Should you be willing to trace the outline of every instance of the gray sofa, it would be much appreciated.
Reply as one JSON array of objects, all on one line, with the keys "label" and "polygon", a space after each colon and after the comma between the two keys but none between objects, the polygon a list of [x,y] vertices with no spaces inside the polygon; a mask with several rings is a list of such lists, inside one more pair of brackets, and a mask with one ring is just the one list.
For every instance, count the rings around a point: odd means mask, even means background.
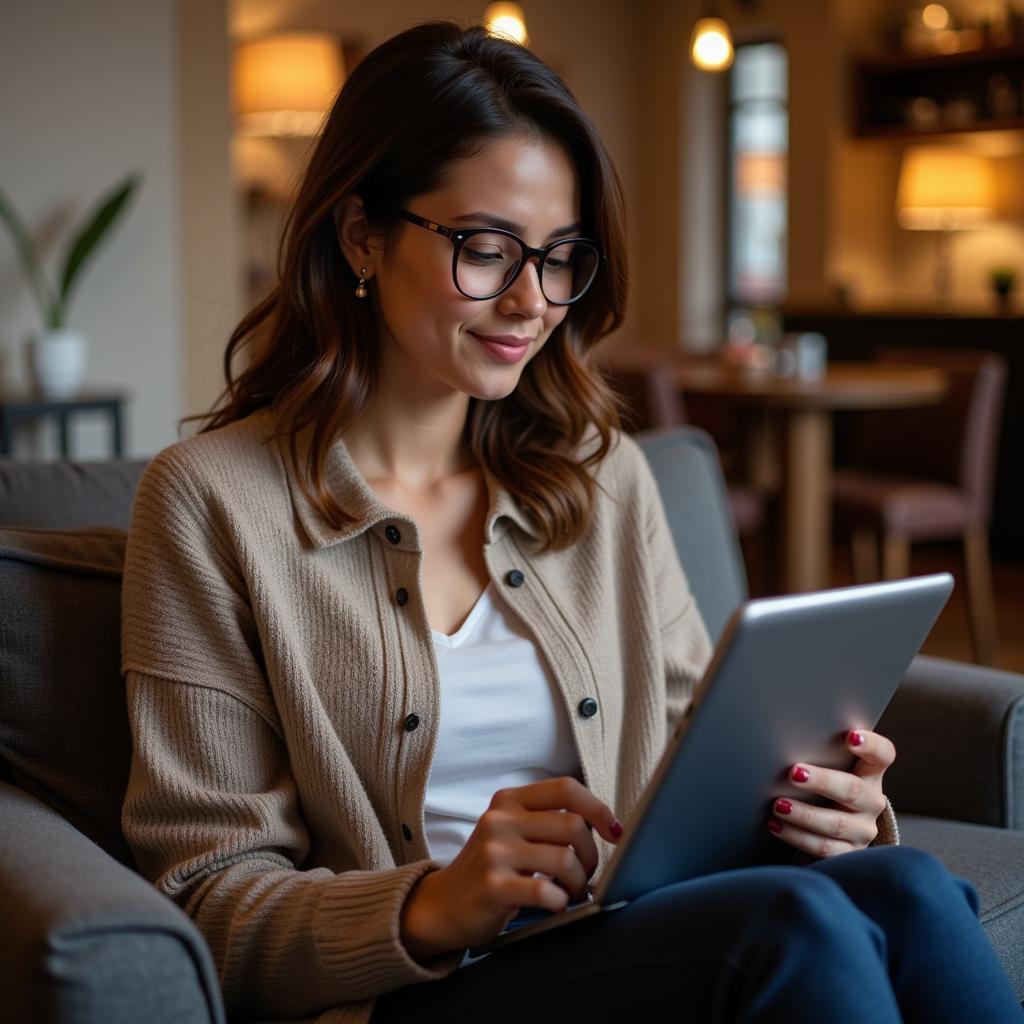
[{"label": "gray sofa", "polygon": [[[131,749],[119,669],[120,577],[131,499],[144,462],[36,463],[0,459],[0,922],[0,997],[3,1019],[15,1022],[221,1022],[226,1016],[209,950],[187,916],[136,873],[118,824]],[[893,737],[901,753],[887,786],[908,842],[928,849],[979,887],[985,925],[1020,995],[1024,997],[1024,799],[1024,679],[1015,675],[919,657],[879,727]],[[663,492],[679,551],[712,632],[717,635],[732,608],[745,597],[745,582],[714,450],[707,436],[690,427],[641,437]]]}]

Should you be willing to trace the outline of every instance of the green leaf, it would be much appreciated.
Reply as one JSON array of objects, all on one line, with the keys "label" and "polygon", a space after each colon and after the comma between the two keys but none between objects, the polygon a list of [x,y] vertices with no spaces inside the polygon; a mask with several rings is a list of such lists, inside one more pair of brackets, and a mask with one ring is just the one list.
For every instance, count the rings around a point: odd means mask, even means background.
[{"label": "green leaf", "polygon": [[56,301],[46,281],[41,264],[36,254],[28,232],[16,211],[1,188],[0,191],[0,217],[6,225],[11,234],[24,271],[30,282],[44,322],[50,324],[56,311]]},{"label": "green leaf", "polygon": [[139,175],[132,174],[99,201],[95,212],[90,220],[77,236],[72,244],[63,271],[58,302],[60,308],[55,311],[58,320],[62,319],[72,287],[84,265],[98,244],[116,220],[141,179]]}]

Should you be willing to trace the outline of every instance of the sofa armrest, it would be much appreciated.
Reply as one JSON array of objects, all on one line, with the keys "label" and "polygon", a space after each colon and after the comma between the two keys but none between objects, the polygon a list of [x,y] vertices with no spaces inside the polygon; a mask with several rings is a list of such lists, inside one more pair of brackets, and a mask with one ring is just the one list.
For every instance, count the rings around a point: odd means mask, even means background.
[{"label": "sofa armrest", "polygon": [[878,731],[892,739],[897,749],[897,759],[886,775],[885,789],[897,811],[966,822],[1024,830],[1024,676],[950,660],[921,656],[915,659],[878,725]]},{"label": "sofa armrest", "polygon": [[184,1022],[223,1023],[225,1015],[211,955],[200,934],[185,914],[149,883],[108,855],[47,805],[12,784],[0,783],[0,948],[0,989],[5,1019],[45,1022]]}]

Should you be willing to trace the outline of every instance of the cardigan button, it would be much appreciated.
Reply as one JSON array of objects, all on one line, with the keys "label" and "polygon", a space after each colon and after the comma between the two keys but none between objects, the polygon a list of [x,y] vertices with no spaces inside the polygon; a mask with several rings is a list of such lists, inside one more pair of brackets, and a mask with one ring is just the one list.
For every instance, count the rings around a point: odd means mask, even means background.
[{"label": "cardigan button", "polygon": [[407,732],[413,732],[418,726],[420,721],[419,716],[412,712],[405,720],[404,726]]},{"label": "cardigan button", "polygon": [[408,602],[409,596],[407,590],[401,587],[397,589],[395,597],[397,602],[400,606],[404,606]]},{"label": "cardigan button", "polygon": [[514,569],[507,574],[506,579],[510,586],[515,587],[521,587],[525,581],[525,576],[521,571]]},{"label": "cardigan button", "polygon": [[412,833],[407,824],[403,823],[401,827],[404,838],[408,841],[412,841]]},{"label": "cardigan button", "polygon": [[583,717],[591,717],[597,713],[598,709],[598,704],[595,699],[588,697],[580,702],[578,709]]},{"label": "cardigan button", "polygon": [[392,524],[388,524],[385,530],[385,534],[388,541],[393,544],[398,544],[401,539],[401,534],[397,527]]}]

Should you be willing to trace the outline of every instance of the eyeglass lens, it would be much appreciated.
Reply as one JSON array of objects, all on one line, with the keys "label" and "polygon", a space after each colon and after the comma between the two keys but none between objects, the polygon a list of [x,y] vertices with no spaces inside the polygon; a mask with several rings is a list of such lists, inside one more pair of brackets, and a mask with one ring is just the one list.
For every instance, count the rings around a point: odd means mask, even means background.
[{"label": "eyeglass lens", "polygon": [[[474,298],[488,298],[498,293],[515,274],[523,258],[523,250],[514,238],[500,234],[481,233],[470,236],[461,246],[455,268],[457,285],[462,292]],[[586,242],[568,241],[549,250],[538,270],[543,293],[548,302],[566,305],[579,297],[589,286],[596,272],[599,258],[595,247]]]}]

